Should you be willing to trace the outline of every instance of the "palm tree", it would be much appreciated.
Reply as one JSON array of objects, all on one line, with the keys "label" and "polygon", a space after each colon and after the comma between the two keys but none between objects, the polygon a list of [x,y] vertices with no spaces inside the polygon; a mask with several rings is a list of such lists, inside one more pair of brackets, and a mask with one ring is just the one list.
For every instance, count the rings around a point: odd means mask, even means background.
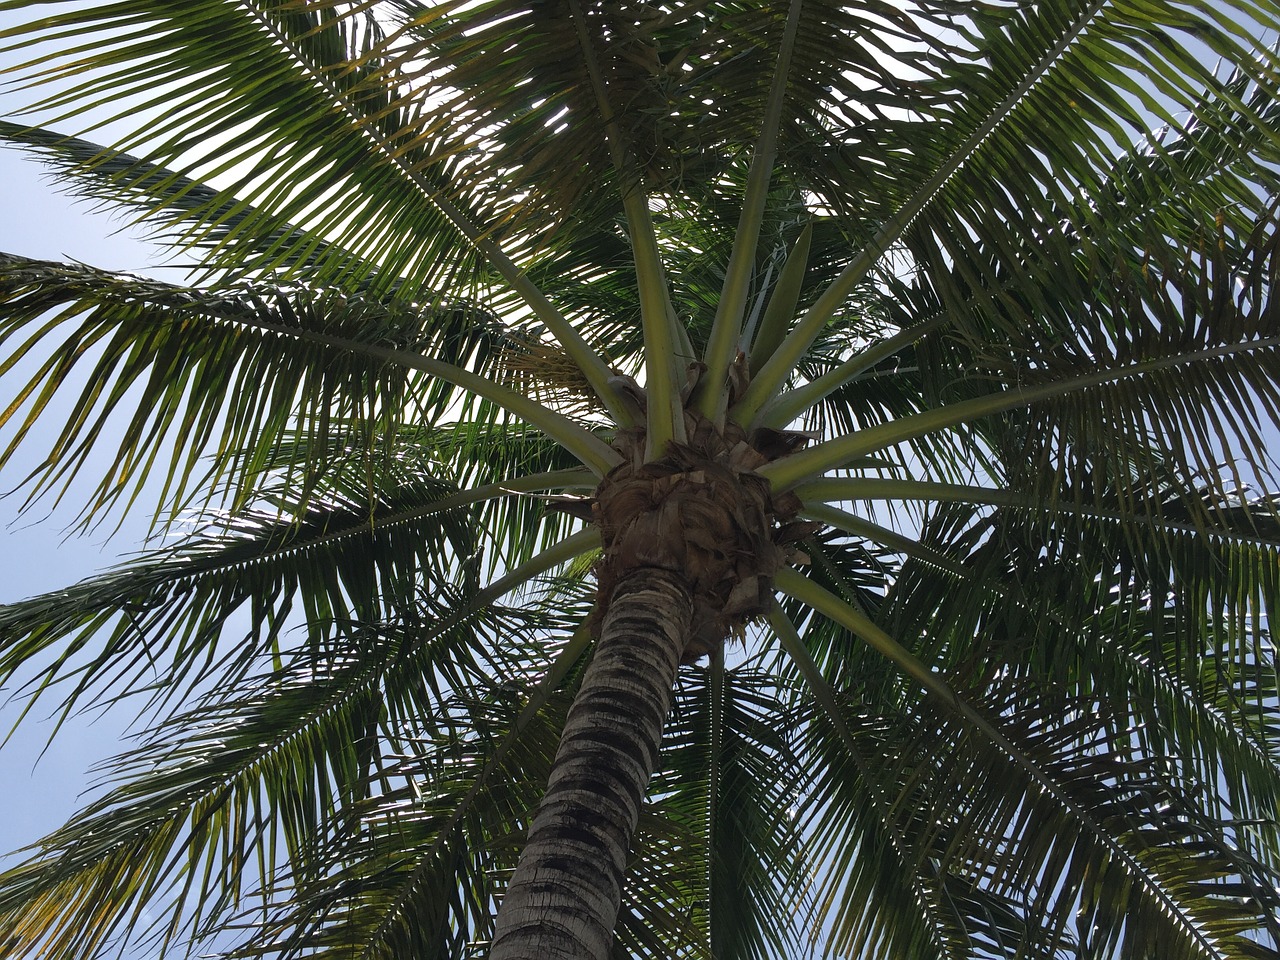
[{"label": "palm tree", "polygon": [[0,877],[0,939],[10,957],[91,958],[126,942],[242,957],[525,957],[1260,958],[1280,955],[1280,681],[1267,618],[1280,596],[1280,507],[1269,449],[1280,417],[1280,321],[1274,305],[1280,165],[1280,7],[1272,0],[827,3],[333,0],[10,0],[4,40],[31,114],[12,116],[0,134],[45,161],[70,191],[132,215],[196,264],[182,283],[3,254],[0,270],[6,448],[42,443],[32,497],[91,477],[85,523],[156,500],[155,545],[132,560],[73,586],[0,608],[0,678],[63,712],[106,701],[138,715],[145,731],[81,812]]}]

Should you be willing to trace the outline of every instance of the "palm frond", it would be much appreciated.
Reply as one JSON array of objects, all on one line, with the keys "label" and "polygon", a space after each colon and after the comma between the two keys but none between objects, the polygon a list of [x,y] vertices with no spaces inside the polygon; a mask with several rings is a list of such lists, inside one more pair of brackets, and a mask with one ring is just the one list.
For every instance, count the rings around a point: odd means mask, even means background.
[{"label": "palm frond", "polygon": [[[193,244],[196,249],[207,251],[219,277],[245,279],[267,275],[317,286],[326,275],[317,264],[334,264],[331,276],[345,289],[379,298],[399,295],[398,277],[384,273],[376,261],[362,260],[296,225],[269,216],[201,182],[132,155],[111,150],[107,146],[35,126],[0,120],[0,139],[38,160],[57,178],[61,190],[113,213],[126,212],[159,240]],[[183,233],[183,224],[198,224],[198,233]]]},{"label": "palm frond", "polygon": [[154,929],[164,943],[224,915],[251,894],[270,899],[283,881],[278,866],[293,886],[316,883],[327,874],[327,837],[343,838],[359,820],[362,806],[380,793],[378,783],[404,774],[384,754],[403,745],[408,732],[390,734],[402,719],[410,721],[416,742],[454,727],[449,690],[495,683],[495,661],[475,659],[476,637],[488,635],[491,649],[502,649],[493,637],[528,629],[518,614],[465,601],[461,618],[447,599],[442,603],[426,599],[417,623],[348,630],[327,644],[296,650],[278,672],[211,693],[152,731],[140,747],[113,762],[107,770],[118,785],[89,807],[81,818],[45,840],[37,856],[7,872],[0,910],[7,943],[51,956],[81,957],[102,947],[112,935],[149,932],[139,907],[164,895],[171,914]]},{"label": "palm frond", "polygon": [[[854,720],[840,712],[831,741],[844,744],[844,759],[829,758],[830,777],[804,807],[815,817],[808,830],[826,845],[831,883],[875,883],[874,870],[900,858],[906,844],[921,886],[914,895],[894,896],[882,877],[870,911],[839,908],[831,917],[843,944],[866,943],[870,937],[908,938],[897,949],[934,956],[926,930],[960,956],[998,945],[998,955],[1074,956],[1081,943],[1119,942],[1121,925],[1143,928],[1135,941],[1123,938],[1126,951],[1157,942],[1172,955],[1265,956],[1276,870],[1274,821],[1271,815],[1274,777],[1240,761],[1239,748],[1214,758],[1253,775],[1238,784],[1230,807],[1206,805],[1221,767],[1178,766],[1172,780],[1152,771],[1174,770],[1172,759],[1153,762],[1152,757],[1189,756],[1185,741],[1172,754],[1152,752],[1132,731],[1157,722],[1126,682],[1108,689],[1098,676],[1081,677],[1081,693],[1036,690],[1019,668],[997,653],[985,667],[964,659],[951,669],[972,703],[994,696],[1000,703],[982,707],[1000,731],[994,743],[960,723],[953,741],[928,724],[913,696],[901,702],[902,720]],[[857,663],[866,657],[847,647],[827,661],[831,678],[849,704],[882,713],[895,700],[876,690]],[[976,609],[971,599],[936,611],[921,649],[957,657],[973,634],[974,623],[948,620],[950,613]],[[843,765],[859,762],[855,739],[896,728],[907,741],[878,743],[859,766],[842,775]],[[1087,893],[1088,920],[1072,931],[1065,923],[1106,863],[1108,893]],[[1001,597],[976,635],[1002,637],[1010,598]],[[967,749],[990,752],[986,760],[953,783],[955,757]],[[1067,751],[1059,774],[1058,761],[1042,751],[1037,727],[1063,726],[1044,742]],[[1011,793],[1005,769],[1036,770],[1023,795]],[[1236,842],[1215,846],[1205,838],[1234,834],[1237,821],[1250,836],[1239,854]],[[1158,849],[1180,850],[1194,834],[1204,853],[1185,862]],[[912,919],[912,903],[933,903],[934,924]],[[836,887],[826,897],[830,905],[868,902]],[[1007,641],[1026,651],[1043,651],[1045,644],[1015,633]],[[934,791],[957,811],[944,813],[923,796]],[[1107,622],[1108,637],[1125,636],[1125,627],[1113,619]],[[872,773],[867,764],[901,766],[896,773]],[[1071,830],[1043,817],[1072,819]],[[981,824],[986,816],[1000,817],[989,830]],[[829,693],[825,710],[842,709]],[[1063,705],[1072,695],[1083,698],[1077,706]],[[1203,722],[1211,716],[1192,706]]]},{"label": "palm frond", "polygon": [[[80,397],[35,476],[39,488],[70,479],[87,459],[131,389],[141,390],[141,406],[125,419],[111,472],[95,489],[95,509],[130,493],[139,476],[162,468],[167,479],[161,497],[182,500],[193,480],[215,490],[221,485],[233,506],[250,501],[264,463],[285,432],[301,421],[313,434],[370,448],[378,435],[393,434],[403,422],[437,418],[455,397],[460,382],[544,425],[599,464],[615,461],[617,456],[582,427],[461,365],[484,364],[497,334],[476,311],[463,304],[378,303],[336,291],[258,285],[220,290],[204,290],[5,255],[0,260],[4,339],[21,339],[3,372],[39,346],[49,355],[28,378],[4,416],[20,425],[3,455],[6,460],[46,410],[51,394],[68,383],[83,383]],[[289,465],[313,477],[323,471],[320,462]],[[192,476],[203,454],[215,457],[206,475]],[[305,449],[321,453],[326,447],[316,442]],[[93,364],[83,375],[77,364]]]},{"label": "palm frond", "polygon": [[249,934],[233,956],[398,957],[409,951],[428,956],[456,956],[491,934],[490,898],[497,894],[514,862],[512,827],[537,800],[537,789],[547,773],[588,635],[583,630],[555,654],[551,667],[539,676],[490,673],[464,697],[453,693],[442,700],[439,723],[422,722],[414,702],[402,704],[399,714],[414,734],[394,740],[384,755],[384,765],[368,777],[370,792],[352,808],[363,829],[333,834],[319,851],[324,870],[288,876],[288,886],[264,909],[245,911],[239,922]]},{"label": "palm frond", "polygon": [[[583,531],[558,541],[480,588],[485,539],[475,536],[474,513],[477,503],[523,488],[556,484],[560,477],[539,477],[464,493],[411,469],[398,485],[385,473],[373,494],[363,470],[326,490],[324,496],[301,508],[285,488],[261,506],[220,520],[181,542],[64,590],[0,608],[0,675],[21,676],[36,698],[61,681],[72,685],[58,693],[65,713],[86,695],[122,697],[129,692],[150,694],[153,705],[182,699],[211,681],[230,685],[245,678],[259,660],[301,642],[316,650],[357,622],[378,622],[389,617],[410,624],[419,592],[464,588],[476,596],[457,609],[462,620],[540,575],[571,560],[598,542],[593,531]],[[296,610],[305,615],[305,639],[289,641],[285,636]]]},{"label": "palm frond", "polygon": [[[776,678],[747,659],[738,666],[713,662],[682,679],[663,744],[669,758],[651,787],[653,814],[683,826],[685,834],[673,848],[638,849],[648,863],[627,893],[628,922],[654,929],[672,928],[667,957],[680,945],[719,958],[748,958],[793,955],[802,948],[804,908],[810,875],[802,855],[795,808],[805,774],[792,745],[790,690],[779,689]],[[680,880],[679,896],[649,894],[645,882],[657,877]],[[642,823],[641,842],[647,837]]]},{"label": "palm frond", "polygon": [[[418,185],[431,183],[439,166],[417,169],[423,151],[411,152],[420,126],[392,85],[397,63],[386,61],[387,30],[368,10],[344,14],[330,4],[313,12],[292,4],[254,4],[238,8],[219,2],[202,2],[199,7],[177,3],[75,10],[12,26],[0,38],[37,54],[46,79],[75,78],[70,88],[40,101],[42,116],[78,123],[85,108],[105,101],[130,101],[133,115],[163,111],[164,121],[133,130],[90,164],[120,166],[122,152],[136,151],[142,163],[184,171],[203,182],[219,175],[231,183],[203,202],[187,229],[192,240],[200,240],[204,225],[224,224],[231,209],[244,218],[235,233],[263,238],[283,221],[310,225],[300,247],[316,257],[323,282],[342,286],[361,277],[361,261],[379,263],[387,275],[401,278],[408,299],[476,276],[469,245]],[[298,255],[297,245],[269,245],[257,266]],[[184,76],[207,75],[211,84],[196,94],[182,92]],[[150,167],[135,164],[116,176],[135,182],[152,174]],[[341,245],[323,254],[309,238],[342,235]],[[58,49],[57,39],[75,33],[83,43]],[[409,233],[432,240],[411,245],[395,242]],[[228,260],[242,266],[238,252]]]}]

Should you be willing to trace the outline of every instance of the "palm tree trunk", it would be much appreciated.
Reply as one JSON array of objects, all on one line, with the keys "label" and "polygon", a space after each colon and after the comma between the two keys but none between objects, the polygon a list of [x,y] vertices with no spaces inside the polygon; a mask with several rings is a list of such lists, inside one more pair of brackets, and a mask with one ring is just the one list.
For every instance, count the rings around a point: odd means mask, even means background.
[{"label": "palm tree trunk", "polygon": [[602,626],[597,649],[569,713],[544,798],[531,824],[528,841],[499,911],[490,960],[607,960],[621,898],[624,869],[645,791],[656,764],[663,726],[672,702],[676,673],[690,631],[692,603],[689,587],[675,574],[655,568],[638,568],[625,575],[617,584]]}]

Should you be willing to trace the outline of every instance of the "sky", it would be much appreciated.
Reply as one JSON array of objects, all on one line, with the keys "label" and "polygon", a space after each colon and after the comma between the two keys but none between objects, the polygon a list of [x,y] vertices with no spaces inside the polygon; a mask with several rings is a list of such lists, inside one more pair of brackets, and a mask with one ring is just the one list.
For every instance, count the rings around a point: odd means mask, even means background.
[{"label": "sky", "polygon": [[[85,501],[84,490],[78,498],[75,491],[55,510],[44,500],[22,512],[22,479],[39,461],[50,438],[36,428],[31,439],[0,472],[0,605],[69,585],[106,567],[141,546],[146,532],[146,516],[129,518],[116,530],[118,516],[82,537],[65,534]],[[0,858],[57,827],[82,804],[94,765],[128,746],[122,739],[129,717],[93,714],[71,718],[50,745],[52,701],[37,706],[0,751]],[[82,262],[99,268],[150,273],[162,266],[161,252],[117,214],[112,215],[67,196],[48,175],[46,168],[13,148],[0,148],[0,250],[33,258]],[[23,705],[10,700],[17,684],[0,689],[0,743],[21,714]],[[28,96],[16,91],[0,99],[0,116],[17,120],[10,112]],[[0,29],[30,17],[30,12],[0,11]],[[11,398],[18,378],[0,378],[0,397]],[[0,52],[0,68],[25,58],[21,51]],[[0,449],[7,445],[13,429],[0,429]],[[149,960],[142,955],[124,960]]]},{"label": "sky", "polygon": [[[120,748],[125,718],[88,716],[73,718],[52,746],[40,757],[53,724],[39,721],[49,714],[49,707],[37,707],[18,734],[0,750],[0,855],[31,842],[61,823],[78,805],[77,800],[90,781],[89,767]],[[156,248],[144,242],[138,232],[59,193],[38,164],[9,149],[0,149],[0,250],[43,259],[75,260],[110,269],[140,271],[158,266]],[[111,537],[105,528],[79,537],[65,537],[63,530],[77,515],[75,498],[54,511],[42,502],[21,513],[22,490],[14,491],[39,457],[39,432],[34,443],[0,471],[0,585],[0,604],[70,584],[101,569],[140,545],[146,529],[140,520],[129,521]],[[0,693],[0,727],[6,735],[20,713],[20,705],[7,701],[13,686]],[[8,397],[15,387],[6,380],[0,386]],[[7,444],[12,431],[2,430],[0,443]]]}]

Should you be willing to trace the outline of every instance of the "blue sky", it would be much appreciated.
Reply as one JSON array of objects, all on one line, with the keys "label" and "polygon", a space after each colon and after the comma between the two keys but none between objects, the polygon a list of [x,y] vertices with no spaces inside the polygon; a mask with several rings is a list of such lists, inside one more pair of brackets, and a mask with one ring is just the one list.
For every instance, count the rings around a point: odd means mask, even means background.
[{"label": "blue sky", "polygon": [[[90,780],[89,767],[118,749],[125,717],[79,717],[40,758],[51,723],[30,723],[49,714],[50,706],[38,706],[19,733],[0,753],[5,788],[0,789],[0,852],[6,853],[38,838],[70,815]],[[111,269],[141,270],[158,265],[155,249],[117,221],[59,193],[38,164],[9,149],[0,149],[0,250],[46,259],[72,259]],[[20,516],[21,491],[11,493],[38,458],[41,438],[37,430],[33,443],[0,472],[0,490],[9,495],[0,499],[0,602],[8,602],[75,582],[138,546],[146,530],[142,521],[130,521],[113,536],[107,536],[114,523],[85,536],[67,538],[61,531],[74,519],[79,503],[73,498],[57,511],[40,502]],[[20,712],[18,705],[0,702],[0,721],[6,734]],[[12,431],[0,431],[0,442],[7,443]]]}]

